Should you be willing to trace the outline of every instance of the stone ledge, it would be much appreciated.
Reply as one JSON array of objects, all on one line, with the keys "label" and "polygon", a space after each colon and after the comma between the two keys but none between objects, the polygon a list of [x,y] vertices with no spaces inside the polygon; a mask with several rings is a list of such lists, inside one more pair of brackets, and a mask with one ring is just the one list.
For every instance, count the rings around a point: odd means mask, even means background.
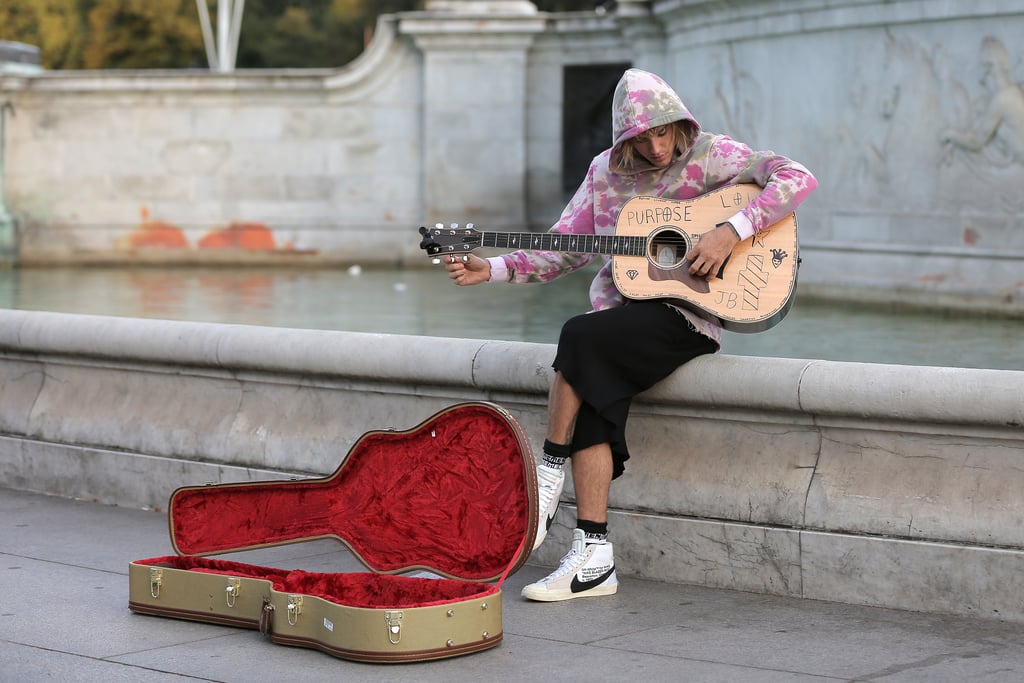
[{"label": "stone ledge", "polygon": [[[611,507],[624,572],[663,580],[957,614],[980,614],[1024,621],[1024,610],[1008,576],[1022,568],[1024,501],[1022,372],[910,367],[786,359],[710,356],[689,364],[635,401],[628,435],[634,457],[612,489]],[[466,400],[493,400],[517,417],[538,453],[545,426],[545,406],[553,346],[543,344],[302,330],[0,310],[0,486],[161,510],[175,487],[197,483],[330,474],[366,430],[412,427],[448,405]],[[552,565],[564,550],[571,506],[560,511],[560,529],[533,560]],[[573,501],[570,481],[564,499]]]}]

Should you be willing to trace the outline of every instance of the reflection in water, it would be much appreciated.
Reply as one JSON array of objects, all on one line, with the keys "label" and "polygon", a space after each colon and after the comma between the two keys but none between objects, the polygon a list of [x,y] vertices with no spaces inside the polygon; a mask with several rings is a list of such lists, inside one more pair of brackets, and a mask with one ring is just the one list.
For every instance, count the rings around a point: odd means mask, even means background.
[{"label": "reflection in water", "polygon": [[[302,328],[555,343],[563,320],[589,308],[587,293],[592,272],[575,273],[549,285],[454,287],[440,270],[366,270],[355,274],[342,269],[149,268],[45,268],[0,271],[0,306],[16,309]],[[961,313],[944,315],[805,303],[798,298],[789,316],[773,329],[759,334],[726,333],[722,352],[732,354],[885,363],[1024,370],[1024,319],[970,317]]]}]

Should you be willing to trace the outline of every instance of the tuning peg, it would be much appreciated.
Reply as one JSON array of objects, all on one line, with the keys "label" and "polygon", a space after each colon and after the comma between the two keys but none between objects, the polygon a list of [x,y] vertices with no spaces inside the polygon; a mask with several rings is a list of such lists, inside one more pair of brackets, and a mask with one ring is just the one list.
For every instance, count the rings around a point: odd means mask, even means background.
[{"label": "tuning peg", "polygon": [[434,257],[431,259],[431,263],[435,265],[440,265],[442,261],[439,257]]}]

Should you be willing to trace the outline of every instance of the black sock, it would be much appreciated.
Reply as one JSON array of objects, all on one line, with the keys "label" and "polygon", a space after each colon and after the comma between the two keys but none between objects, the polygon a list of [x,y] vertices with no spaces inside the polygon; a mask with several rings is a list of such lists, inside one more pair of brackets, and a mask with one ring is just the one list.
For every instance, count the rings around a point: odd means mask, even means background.
[{"label": "black sock", "polygon": [[608,532],[608,527],[607,522],[598,523],[588,520],[578,519],[576,527],[583,531],[587,542],[603,542],[607,540]]},{"label": "black sock", "polygon": [[566,460],[571,454],[571,446],[568,444],[557,444],[545,439],[543,447],[543,464],[554,469],[562,469]]}]

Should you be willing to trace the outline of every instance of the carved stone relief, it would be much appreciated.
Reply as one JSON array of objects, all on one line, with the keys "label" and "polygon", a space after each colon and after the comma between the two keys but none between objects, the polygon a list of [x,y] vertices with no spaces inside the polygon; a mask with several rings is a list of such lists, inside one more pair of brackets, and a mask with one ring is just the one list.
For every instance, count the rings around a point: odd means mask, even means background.
[{"label": "carved stone relief", "polygon": [[[930,43],[886,30],[882,47],[874,53],[868,49],[853,69],[846,94],[850,106],[840,113],[837,147],[829,183],[840,203],[866,203],[884,210],[903,211],[924,216],[937,213],[936,222],[952,220],[948,227],[959,229],[964,221],[954,219],[967,213],[982,217],[980,222],[1001,229],[1011,227],[1024,206],[1024,107],[1024,87],[1014,73],[1014,61],[1002,40],[992,36],[982,38],[976,61],[964,63],[962,55],[940,42]],[[977,82],[971,81],[971,73],[977,73]]]},{"label": "carved stone relief", "polygon": [[849,105],[841,119],[844,125],[845,141],[850,146],[845,150],[846,170],[835,180],[847,187],[841,192],[862,202],[923,202],[931,195],[933,178],[929,177],[939,162],[942,150],[934,144],[935,134],[928,129],[936,124],[943,104],[941,65],[936,53],[912,38],[899,37],[885,30],[877,50],[868,49],[858,60],[847,92]]},{"label": "carved stone relief", "polygon": [[[722,129],[714,132],[725,132],[733,138],[752,143],[758,139],[757,119],[764,106],[762,86],[759,81],[747,70],[743,68],[736,55],[734,46],[730,44],[725,57],[729,62],[725,64],[718,58],[711,60],[710,67],[712,75],[710,82],[715,83],[713,100],[723,123]],[[702,120],[698,112],[697,119]]]},{"label": "carved stone relief", "polygon": [[956,122],[941,132],[940,141],[946,148],[946,161],[951,164],[963,163],[974,169],[1020,169],[1024,164],[1024,87],[1014,79],[1009,52],[1001,40],[991,35],[983,40],[980,55],[980,83],[984,91],[970,102],[967,88],[959,88],[953,92],[962,99],[961,108],[971,113],[966,121]]}]

